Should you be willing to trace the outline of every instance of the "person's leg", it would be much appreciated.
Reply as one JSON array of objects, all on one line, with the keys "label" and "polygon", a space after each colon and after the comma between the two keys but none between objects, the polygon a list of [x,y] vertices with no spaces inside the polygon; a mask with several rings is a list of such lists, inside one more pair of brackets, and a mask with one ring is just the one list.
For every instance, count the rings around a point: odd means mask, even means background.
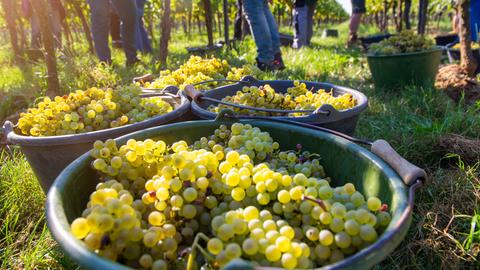
[{"label": "person's leg", "polygon": [[136,11],[137,21],[137,25],[135,33],[136,33],[135,39],[136,49],[139,51],[144,52],[144,46],[143,42],[141,29],[142,27],[141,22],[143,22],[142,19],[144,11],[143,9],[144,1],[145,0],[136,0],[136,7],[137,7]]},{"label": "person's leg", "polygon": [[244,0],[244,10],[246,18],[249,23],[251,32],[257,47],[258,59],[261,62],[267,64],[271,63],[273,60],[273,54],[271,33],[269,27],[264,11],[264,5],[263,0]]},{"label": "person's leg", "polygon": [[352,0],[352,14],[350,20],[348,46],[352,45],[357,42],[357,33],[361,20],[362,14],[366,12],[365,1],[366,0]]},{"label": "person's leg", "polygon": [[357,34],[357,33],[361,19],[362,15],[362,13],[353,13],[351,17],[349,26],[350,34]]},{"label": "person's leg", "polygon": [[127,65],[137,62],[135,41],[137,26],[137,16],[136,12],[137,8],[136,5],[135,0],[112,0],[112,4],[113,4],[122,22],[122,36],[123,46],[125,53],[127,61]]},{"label": "person's leg", "polygon": [[269,8],[268,3],[266,0],[264,0],[264,4],[263,8],[266,20],[268,24],[268,27],[270,31],[270,33],[272,48],[274,54],[280,52],[280,41],[278,29],[275,19]]},{"label": "person's leg", "polygon": [[146,30],[143,20],[143,18],[142,17],[139,23],[140,33],[140,35],[142,40],[143,48],[143,52],[150,53],[152,53],[153,49],[152,48],[151,41]]},{"label": "person's leg", "polygon": [[307,45],[307,15],[308,11],[306,5],[303,6],[294,8],[294,20],[293,24],[294,26],[294,34],[295,32],[294,39],[293,48],[300,48]]},{"label": "person's leg", "polygon": [[316,6],[316,4],[315,2],[308,5],[307,22],[307,45],[310,45],[311,43],[311,39],[313,35],[313,25],[314,23],[313,18]]},{"label": "person's leg", "polygon": [[298,48],[300,41],[300,35],[299,16],[299,11],[300,7],[294,7],[292,10],[292,17],[293,35],[293,42],[292,47],[294,48]]},{"label": "person's leg", "polygon": [[111,63],[111,57],[110,50],[108,44],[109,18],[110,11],[109,8],[109,0],[89,0],[88,2],[90,6],[91,14],[91,27],[92,35],[94,42],[96,52],[98,57],[101,62]]}]

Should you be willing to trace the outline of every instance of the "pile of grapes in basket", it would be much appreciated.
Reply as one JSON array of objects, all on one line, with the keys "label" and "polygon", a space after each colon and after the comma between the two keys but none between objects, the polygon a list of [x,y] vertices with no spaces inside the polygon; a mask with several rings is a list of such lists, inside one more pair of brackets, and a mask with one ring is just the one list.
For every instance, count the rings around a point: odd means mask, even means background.
[{"label": "pile of grapes in basket", "polygon": [[408,53],[426,51],[434,49],[435,45],[433,40],[422,35],[418,35],[412,31],[403,31],[399,33],[377,43],[372,44],[369,49],[368,52],[372,54],[379,55],[391,55],[403,53]]},{"label": "pile of grapes in basket", "polygon": [[331,264],[352,255],[375,242],[389,224],[391,217],[386,206],[376,197],[365,197],[350,183],[339,186],[332,186],[330,178],[326,176],[318,154],[307,152],[298,144],[295,149],[285,150],[266,132],[247,124],[235,123],[229,128],[223,124],[208,137],[203,137],[189,145],[184,141],[178,141],[170,145],[160,140],[147,139],[143,141],[129,140],[123,145],[117,145],[115,141],[96,142],[91,152],[93,168],[99,172],[101,179],[82,214],[71,223],[71,232],[76,238],[81,239],[88,249],[104,257],[138,269],[185,269],[187,265],[193,269],[217,269],[238,258],[245,259],[256,265],[306,269]]},{"label": "pile of grapes in basket", "polygon": [[[241,67],[232,67],[226,60],[222,60],[214,57],[210,58],[203,58],[199,56],[191,56],[187,62],[186,62],[177,69],[172,71],[167,69],[160,72],[160,76],[152,82],[145,82],[142,87],[154,89],[162,89],[170,85],[177,86],[182,90],[186,85],[215,80],[241,80],[241,78],[247,75],[251,75],[257,78],[260,78],[262,73],[256,66],[247,64]],[[196,89],[203,90],[207,90],[222,83],[218,82],[211,82],[207,84],[200,84],[196,86]]]},{"label": "pile of grapes in basket", "polygon": [[29,109],[25,112],[20,114],[20,118],[16,127],[20,134],[31,136],[49,136],[75,134],[117,127],[142,121],[154,116],[158,116],[169,112],[173,110],[172,106],[160,97],[141,98],[141,89],[137,86],[127,86],[116,89],[108,89],[104,90],[93,87],[84,91],[78,90],[67,95],[63,96],[56,96],[53,100],[48,97],[43,98],[35,107]]},{"label": "pile of grapes in basket", "polygon": [[[294,81],[294,86],[287,89],[286,93],[277,92],[269,85],[244,87],[234,95],[224,97],[221,101],[259,108],[286,110],[310,110],[314,111],[325,104],[331,105],[338,110],[344,110],[352,108],[358,104],[356,100],[350,93],[334,96],[333,90],[329,92],[322,89],[317,90],[311,89],[307,89],[306,84],[298,81]],[[230,108],[239,114],[248,115],[286,115],[284,114],[250,110],[221,104],[208,106],[209,111],[218,113],[225,108]],[[298,116],[305,115],[305,113],[291,113],[290,116]]]}]

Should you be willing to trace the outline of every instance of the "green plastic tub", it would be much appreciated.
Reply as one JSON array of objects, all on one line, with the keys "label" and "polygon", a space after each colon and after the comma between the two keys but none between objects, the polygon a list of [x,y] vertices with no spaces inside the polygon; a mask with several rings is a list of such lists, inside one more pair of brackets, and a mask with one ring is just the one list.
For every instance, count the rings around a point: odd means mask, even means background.
[{"label": "green plastic tub", "polygon": [[[8,144],[19,145],[22,151],[38,179],[45,193],[47,193],[54,180],[64,168],[74,160],[91,149],[93,144],[97,140],[104,140],[111,139],[136,131],[156,126],[174,122],[190,120],[191,118],[190,102],[182,92],[178,97],[173,99],[167,99],[175,109],[171,112],[145,120],[140,122],[113,128],[77,134],[57,136],[49,136],[41,137],[25,136],[15,133],[13,123],[7,121],[4,125],[4,130]],[[144,97],[153,96],[160,96],[157,94],[145,94]]]},{"label": "green plastic tub", "polygon": [[[417,180],[410,188],[389,165],[376,155],[352,142],[337,136],[325,132],[290,124],[267,121],[253,121],[249,120],[240,122],[250,124],[270,133],[273,138],[285,149],[295,149],[297,143],[302,143],[304,149],[321,154],[322,164],[335,185],[341,185],[350,182],[354,183],[357,189],[368,196],[377,196],[384,202],[388,204],[392,214],[392,221],[385,231],[373,245],[344,260],[321,269],[368,269],[385,259],[403,240],[411,222],[413,206],[413,196],[415,189],[422,183]],[[130,269],[120,264],[101,257],[88,250],[82,241],[76,239],[70,232],[69,225],[76,217],[80,216],[87,203],[90,193],[94,191],[98,180],[97,174],[91,167],[92,158],[87,153],[77,159],[64,170],[57,178],[48,193],[46,207],[48,226],[54,237],[66,254],[82,267],[86,269],[112,270],[117,269]],[[182,139],[190,143],[204,136],[210,135],[221,124],[231,125],[235,121],[217,120],[202,120],[197,121],[177,123],[143,130],[116,139],[117,143],[124,144],[129,139],[143,140],[148,138],[165,140],[169,144]],[[234,269],[249,269],[239,262],[235,262],[225,268]]]},{"label": "green plastic tub", "polygon": [[442,52],[440,48],[436,48],[436,49],[428,51],[390,55],[379,55],[367,54],[367,58],[370,69],[376,88],[389,90],[406,85],[414,85],[428,87],[433,86],[441,59]]}]

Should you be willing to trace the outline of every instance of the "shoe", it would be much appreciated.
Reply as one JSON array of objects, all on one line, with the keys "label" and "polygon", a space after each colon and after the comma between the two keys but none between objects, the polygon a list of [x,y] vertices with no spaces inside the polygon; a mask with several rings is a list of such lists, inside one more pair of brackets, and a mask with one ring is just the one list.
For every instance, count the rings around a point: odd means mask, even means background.
[{"label": "shoe", "polygon": [[359,40],[357,34],[350,34],[347,42],[347,46],[345,47],[349,48],[353,48],[358,47]]},{"label": "shoe", "polygon": [[280,52],[279,52],[274,55],[273,65],[276,70],[284,70],[286,68],[284,63]]},{"label": "shoe", "polygon": [[127,60],[126,65],[127,67],[131,67],[136,65],[137,64],[141,62],[138,58],[136,58],[132,60]]},{"label": "shoe", "polygon": [[258,57],[256,60],[257,64],[257,67],[261,70],[265,72],[267,71],[271,71],[275,70],[275,68],[272,63],[266,63],[259,61]]}]

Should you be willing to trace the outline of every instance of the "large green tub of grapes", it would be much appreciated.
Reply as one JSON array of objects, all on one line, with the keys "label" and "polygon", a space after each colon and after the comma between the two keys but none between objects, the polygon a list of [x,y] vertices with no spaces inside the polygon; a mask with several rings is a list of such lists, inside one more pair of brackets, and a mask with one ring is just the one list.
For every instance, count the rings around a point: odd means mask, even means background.
[{"label": "large green tub of grapes", "polygon": [[435,81],[439,66],[442,52],[440,48],[438,48],[433,50],[427,51],[389,55],[381,55],[367,54],[367,58],[370,69],[376,88],[381,89],[388,90],[407,85],[415,85],[427,87],[432,87]]},{"label": "large green tub of grapes", "polygon": [[[332,179],[333,184],[354,183],[358,190],[368,196],[377,196],[383,201],[388,204],[392,214],[391,222],[375,243],[360,251],[354,255],[336,263],[324,267],[321,269],[369,269],[383,260],[401,243],[407,232],[411,222],[415,189],[420,186],[422,182],[412,175],[408,176],[412,171],[399,163],[408,164],[394,152],[384,151],[374,143],[371,150],[383,155],[391,162],[392,166],[386,163],[383,159],[364,148],[344,138],[313,129],[290,124],[259,120],[251,121],[243,121],[270,133],[273,139],[286,149],[294,149],[298,143],[302,143],[304,149],[321,154],[324,170]],[[82,267],[86,269],[112,270],[117,269],[129,269],[127,267],[99,256],[88,250],[82,241],[76,239],[70,232],[70,224],[76,217],[80,216],[89,198],[98,182],[98,176],[90,165],[93,160],[87,153],[77,159],[62,171],[51,187],[47,197],[46,209],[48,226],[54,237],[66,254]],[[208,136],[221,124],[231,125],[234,121],[218,120],[202,120],[198,121],[177,123],[143,130],[116,139],[117,143],[124,144],[129,139],[143,140],[148,138],[164,140],[167,144],[183,139],[189,144],[203,136]],[[244,265],[233,262],[225,268],[238,269]],[[398,173],[391,168],[396,166]],[[399,175],[407,176],[402,179]],[[274,269],[261,267],[261,269]]]},{"label": "large green tub of grapes", "polygon": [[78,134],[55,136],[37,137],[20,135],[15,132],[13,123],[7,121],[4,125],[4,132],[6,136],[8,144],[18,145],[27,159],[39,181],[45,193],[47,193],[54,180],[63,169],[74,160],[91,149],[93,143],[97,140],[105,140],[111,138],[115,138],[132,132],[168,123],[187,120],[191,120],[190,106],[190,102],[182,92],[177,98],[173,98],[166,99],[174,108],[174,110],[166,114],[150,118],[140,122],[114,128]]}]

